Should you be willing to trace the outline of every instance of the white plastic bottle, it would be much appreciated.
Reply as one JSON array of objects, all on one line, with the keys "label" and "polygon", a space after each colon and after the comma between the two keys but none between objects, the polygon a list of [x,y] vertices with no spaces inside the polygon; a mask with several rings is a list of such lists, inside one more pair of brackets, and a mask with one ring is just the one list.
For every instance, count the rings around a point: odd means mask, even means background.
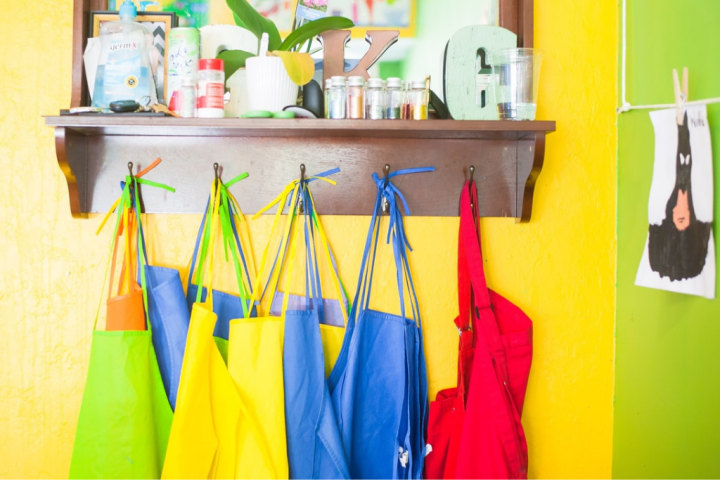
[{"label": "white plastic bottle", "polygon": [[143,104],[148,103],[157,103],[157,95],[149,60],[148,49],[146,42],[146,31],[142,25],[134,21],[137,15],[136,7],[131,0],[125,0],[119,10],[120,21],[106,22],[100,26],[100,39],[101,45],[95,80],[92,102],[92,106],[107,108],[111,102],[118,100],[134,100]]}]

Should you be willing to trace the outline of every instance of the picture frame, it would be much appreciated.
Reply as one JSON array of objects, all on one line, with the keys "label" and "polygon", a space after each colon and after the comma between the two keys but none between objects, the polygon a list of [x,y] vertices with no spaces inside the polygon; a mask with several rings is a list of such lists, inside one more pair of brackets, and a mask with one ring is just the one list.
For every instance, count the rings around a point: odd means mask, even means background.
[{"label": "picture frame", "polygon": [[260,13],[267,18],[274,22],[278,29],[281,36],[285,38],[292,30],[298,0],[248,0],[251,5]]},{"label": "picture frame", "polygon": [[303,25],[308,22],[327,16],[327,12],[329,0],[296,0],[292,3],[294,4],[293,21],[293,30]]},{"label": "picture frame", "polygon": [[[354,38],[364,38],[366,30],[398,30],[401,37],[414,37],[416,32],[417,0],[256,0],[247,0],[261,14],[275,23],[282,37],[287,36],[293,29],[305,22],[319,17],[337,15],[347,17],[354,21],[356,25],[351,31]],[[222,23],[235,24],[232,15],[224,0],[207,0],[211,23]],[[367,9],[369,4],[373,4],[373,14],[371,19]]]},{"label": "picture frame", "polygon": [[353,38],[363,38],[368,30],[398,30],[401,37],[414,37],[416,30],[417,8],[417,0],[396,0],[392,2],[372,0],[330,0],[327,12],[327,16],[343,16],[349,18],[356,24],[351,30]]},{"label": "picture frame", "polygon": [[[292,30],[298,0],[248,0],[249,4],[262,15],[272,21],[278,29],[281,36],[285,38]],[[235,21],[231,10],[227,5],[225,0],[206,0],[210,24],[226,24],[235,25]],[[200,27],[204,25],[196,25]]]},{"label": "picture frame", "polygon": [[[147,28],[153,35],[153,45],[159,52],[163,62],[162,77],[156,76],[162,83],[162,102],[167,100],[167,82],[168,50],[166,47],[170,30],[178,26],[178,16],[173,12],[142,11],[137,13],[136,22],[141,24]],[[91,11],[89,18],[90,22],[88,31],[93,38],[99,36],[101,25],[107,21],[119,21],[119,16],[117,11]],[[159,97],[157,101],[161,101]]]}]

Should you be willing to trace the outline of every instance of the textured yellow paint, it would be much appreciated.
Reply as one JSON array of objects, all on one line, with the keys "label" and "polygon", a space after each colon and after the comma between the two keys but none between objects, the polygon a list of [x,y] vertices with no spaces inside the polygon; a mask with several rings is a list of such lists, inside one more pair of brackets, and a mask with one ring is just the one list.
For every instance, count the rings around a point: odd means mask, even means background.
[{"label": "textured yellow paint", "polygon": [[548,137],[545,164],[537,185],[532,222],[520,227],[500,220],[485,223],[487,253],[491,268],[489,281],[501,292],[506,292],[535,319],[535,355],[524,418],[529,440],[532,476],[556,478],[607,478],[611,476],[612,414],[614,363],[615,264],[616,260],[615,220],[616,216],[616,116],[617,2],[580,2],[573,0],[535,0],[535,44],[544,54],[538,117],[557,120],[557,131]]},{"label": "textured yellow paint", "polygon": [[[535,356],[524,417],[530,448],[532,477],[610,477],[612,407],[615,226],[615,72],[617,19],[615,2],[578,2],[574,0],[536,0],[535,41],[544,54],[539,118],[557,119],[558,131],[548,138],[545,165],[537,186],[532,223],[521,226],[503,218],[482,221],[489,282],[493,287],[523,307],[535,321]],[[74,220],[70,217],[65,182],[55,160],[53,132],[42,123],[41,114],[54,114],[69,103],[72,1],[37,0],[32,2],[3,2],[0,79],[0,170],[4,175],[0,217],[4,232],[0,237],[0,438],[0,477],[66,477],[89,351],[90,329],[100,298],[110,231],[94,236],[100,218]],[[412,218],[407,221],[409,237],[415,249],[411,261],[424,318],[428,366],[432,391],[454,384],[454,360],[457,337],[451,321],[457,312],[454,274],[457,220],[445,218]],[[198,215],[150,216],[151,255],[158,264],[183,268],[191,249]],[[349,289],[354,287],[368,218],[337,217],[324,220]],[[376,305],[396,307],[395,286],[390,279],[377,285]],[[256,249],[268,235],[269,220],[263,218],[252,225]]]}]

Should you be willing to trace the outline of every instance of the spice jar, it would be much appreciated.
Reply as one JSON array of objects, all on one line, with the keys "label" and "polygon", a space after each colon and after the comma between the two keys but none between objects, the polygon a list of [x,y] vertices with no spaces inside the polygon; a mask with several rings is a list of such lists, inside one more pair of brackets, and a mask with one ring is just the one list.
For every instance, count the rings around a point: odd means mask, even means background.
[{"label": "spice jar", "polygon": [[329,95],[332,88],[332,82],[331,78],[325,79],[324,90],[324,118],[329,118],[329,106],[330,100]]},{"label": "spice jar", "polygon": [[363,76],[351,76],[348,78],[347,97],[348,106],[347,111],[347,118],[356,119],[361,119],[365,118],[365,103],[364,80]]},{"label": "spice jar", "polygon": [[404,94],[402,80],[397,77],[391,77],[387,79],[387,102],[386,119],[398,119],[402,118],[402,106],[404,102]]},{"label": "spice jar", "polygon": [[224,84],[224,63],[222,59],[213,58],[211,59],[200,59],[198,65],[197,116],[203,118],[222,118],[224,115],[224,95],[225,91]]},{"label": "spice jar", "polygon": [[407,95],[407,104],[409,107],[408,118],[416,120],[423,120],[428,118],[428,104],[426,84],[424,80],[416,80],[409,83],[410,84]]},{"label": "spice jar", "polygon": [[371,119],[384,119],[386,115],[386,99],[385,82],[379,78],[369,78],[366,91],[366,118]]},{"label": "spice jar", "polygon": [[346,95],[346,77],[342,76],[333,76],[331,79],[331,87],[328,95],[329,101],[328,118],[335,119],[342,119],[346,118],[346,106],[347,102]]}]

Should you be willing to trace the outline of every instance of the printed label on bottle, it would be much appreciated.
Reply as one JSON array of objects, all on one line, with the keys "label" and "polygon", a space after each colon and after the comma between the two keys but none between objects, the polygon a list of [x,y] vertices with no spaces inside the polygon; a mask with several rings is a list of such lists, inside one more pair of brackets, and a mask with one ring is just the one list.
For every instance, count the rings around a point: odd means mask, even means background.
[{"label": "printed label on bottle", "polygon": [[199,87],[198,103],[197,104],[198,108],[213,108],[224,109],[224,85],[221,83],[207,82],[209,83],[202,83]]}]

